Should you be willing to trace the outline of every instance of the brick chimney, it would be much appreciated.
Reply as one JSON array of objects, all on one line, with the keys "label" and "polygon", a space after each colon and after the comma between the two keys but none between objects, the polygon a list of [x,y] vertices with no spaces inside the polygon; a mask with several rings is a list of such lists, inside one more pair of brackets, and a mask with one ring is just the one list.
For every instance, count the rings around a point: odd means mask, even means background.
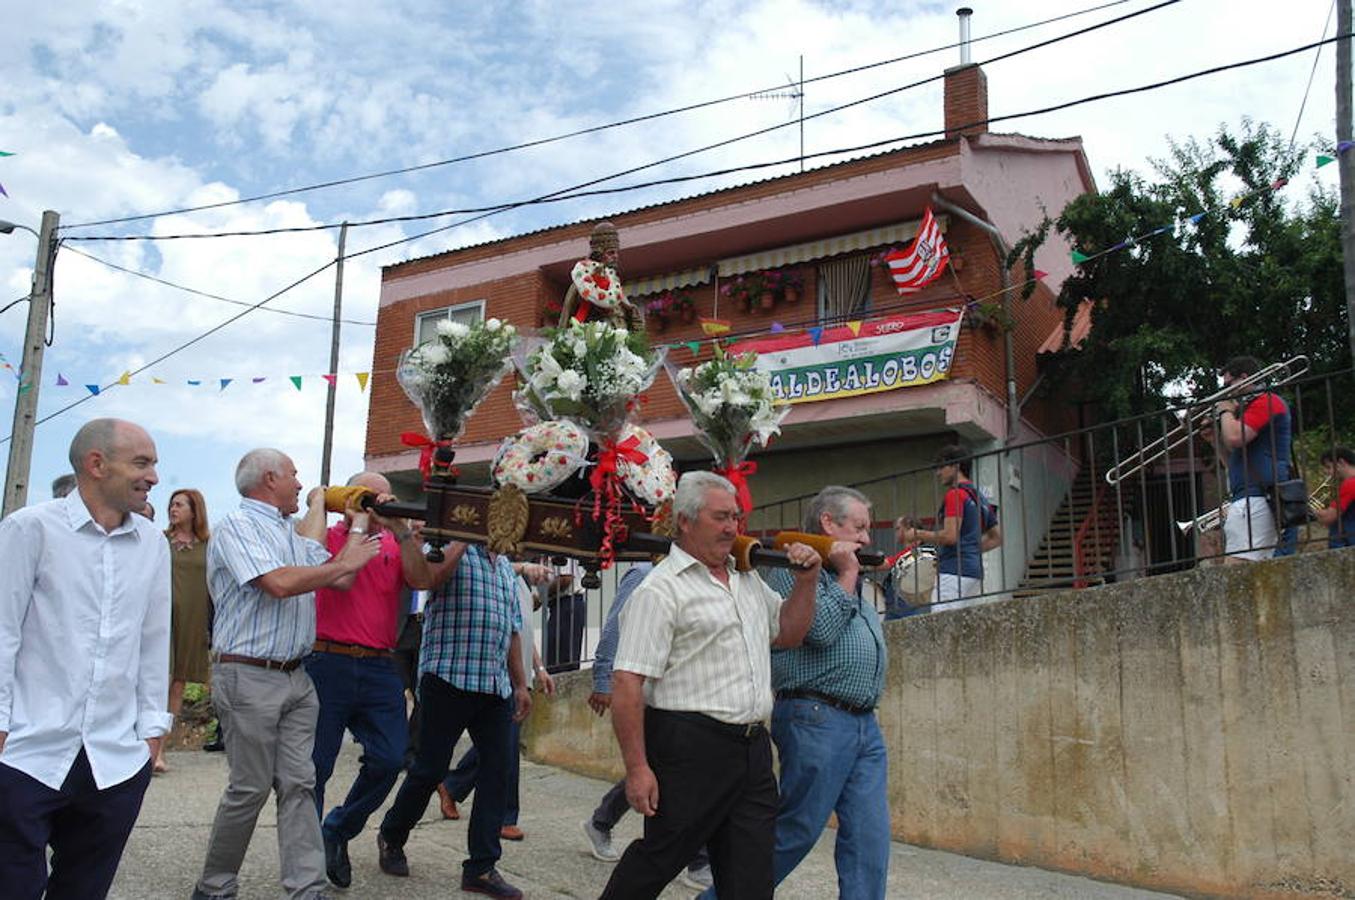
[{"label": "brick chimney", "polygon": [[961,135],[973,135],[988,132],[987,124],[982,124],[988,117],[988,102],[986,76],[977,64],[972,63],[970,55],[970,19],[973,9],[962,7],[956,11],[959,24],[960,65],[946,70],[944,74],[944,123],[946,139],[952,139]]}]

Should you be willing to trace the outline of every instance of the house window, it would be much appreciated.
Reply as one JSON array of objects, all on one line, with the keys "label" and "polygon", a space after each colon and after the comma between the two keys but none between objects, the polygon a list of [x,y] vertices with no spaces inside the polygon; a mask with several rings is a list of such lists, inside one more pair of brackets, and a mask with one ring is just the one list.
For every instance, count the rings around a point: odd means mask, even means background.
[{"label": "house window", "polygon": [[415,323],[414,345],[417,346],[435,338],[437,323],[448,320],[470,325],[481,321],[484,317],[485,302],[481,300],[424,312],[417,315]]}]

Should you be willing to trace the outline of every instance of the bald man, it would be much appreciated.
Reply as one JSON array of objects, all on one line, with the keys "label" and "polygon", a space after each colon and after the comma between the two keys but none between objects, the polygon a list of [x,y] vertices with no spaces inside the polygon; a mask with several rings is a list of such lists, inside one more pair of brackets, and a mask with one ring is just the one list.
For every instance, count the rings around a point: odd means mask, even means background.
[{"label": "bald man", "polygon": [[[402,769],[408,740],[404,688],[393,655],[403,611],[402,590],[431,588],[432,574],[422,552],[422,543],[406,522],[390,522],[373,515],[368,526],[381,547],[378,555],[359,570],[351,586],[326,588],[316,591],[316,643],[305,664],[318,694],[320,707],[313,753],[316,776],[316,802],[321,814],[327,877],[336,886],[348,888],[353,877],[346,844],[360,833],[370,815],[383,803]],[[324,814],[324,790],[347,729],[363,747],[361,767],[342,804]],[[363,472],[349,479],[348,484],[369,488],[382,501],[394,499],[388,480],[377,473]],[[327,532],[330,552],[337,552],[358,528],[351,511]]]},{"label": "bald man", "polygon": [[97,900],[107,895],[151,776],[151,761],[172,721],[167,709],[169,663],[170,567],[167,542],[149,521],[137,514],[157,480],[155,444],[145,430],[130,422],[104,418],[89,422],[76,433],[68,451],[77,487],[64,497],[19,510],[0,524],[0,778],[0,894],[18,900]]}]

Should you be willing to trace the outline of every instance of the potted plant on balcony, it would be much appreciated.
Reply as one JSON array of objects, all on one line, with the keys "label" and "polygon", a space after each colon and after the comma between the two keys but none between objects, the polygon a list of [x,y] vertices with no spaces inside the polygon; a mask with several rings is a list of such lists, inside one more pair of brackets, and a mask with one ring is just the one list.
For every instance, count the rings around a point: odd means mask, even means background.
[{"label": "potted plant on balcony", "polygon": [[675,312],[672,291],[664,291],[653,296],[644,303],[647,317],[655,322],[658,331],[666,330],[669,315]]},{"label": "potted plant on balcony", "polygon": [[780,271],[776,270],[758,272],[761,279],[761,289],[757,296],[760,309],[768,311],[774,308],[777,294],[782,287],[782,277]]},{"label": "potted plant on balcony", "polygon": [[685,324],[690,324],[696,320],[696,306],[690,290],[682,289],[673,293],[674,299],[674,306],[676,313]]},{"label": "potted plant on balcony", "polygon": [[803,295],[804,278],[803,271],[798,268],[785,270],[782,274],[782,286],[783,298],[787,304],[797,304]]}]

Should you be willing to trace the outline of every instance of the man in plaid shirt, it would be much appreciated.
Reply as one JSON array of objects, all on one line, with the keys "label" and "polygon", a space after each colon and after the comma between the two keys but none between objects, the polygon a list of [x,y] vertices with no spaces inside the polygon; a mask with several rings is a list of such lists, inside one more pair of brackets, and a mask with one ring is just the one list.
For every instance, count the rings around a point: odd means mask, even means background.
[{"label": "man in plaid shirt", "polygon": [[516,576],[507,557],[491,554],[482,546],[453,543],[448,548],[445,562],[433,568],[435,589],[425,609],[419,684],[421,708],[417,756],[378,832],[379,865],[388,875],[409,876],[403,845],[448,771],[455,745],[466,730],[480,753],[481,765],[468,833],[469,857],[463,864],[461,890],[507,898],[519,898],[523,894],[501,877],[494,866],[501,855],[500,831],[508,795],[510,757],[517,752],[511,745],[511,722],[524,720],[531,706],[520,645],[523,624],[516,595]]}]

